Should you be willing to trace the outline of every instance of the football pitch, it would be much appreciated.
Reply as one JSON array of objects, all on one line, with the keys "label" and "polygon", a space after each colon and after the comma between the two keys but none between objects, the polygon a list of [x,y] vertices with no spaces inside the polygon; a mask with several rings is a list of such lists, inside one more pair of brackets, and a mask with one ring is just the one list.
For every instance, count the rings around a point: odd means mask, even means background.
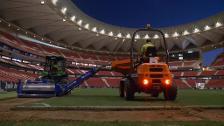
[{"label": "football pitch", "polygon": [[107,88],[97,89],[92,88],[94,89],[87,88],[89,89],[75,89],[71,94],[64,97],[56,97],[40,101],[40,103],[44,103],[50,106],[162,106],[166,105],[173,106],[224,106],[224,91],[222,90],[178,90],[177,100],[173,101],[165,101],[163,97],[163,94],[161,93],[158,98],[151,97],[150,95],[144,94],[140,94],[136,93],[136,95],[135,99],[131,101],[127,101],[123,98],[119,97],[119,94],[118,89],[111,89]]}]

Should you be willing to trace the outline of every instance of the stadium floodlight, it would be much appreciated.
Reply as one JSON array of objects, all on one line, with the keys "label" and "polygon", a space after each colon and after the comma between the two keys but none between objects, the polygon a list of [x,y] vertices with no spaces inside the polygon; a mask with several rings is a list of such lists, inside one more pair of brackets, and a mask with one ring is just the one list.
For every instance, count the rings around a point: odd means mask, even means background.
[{"label": "stadium floodlight", "polygon": [[52,0],[52,2],[55,6],[57,4],[58,0]]},{"label": "stadium floodlight", "polygon": [[112,36],[113,36],[113,32],[112,31],[107,35]]},{"label": "stadium floodlight", "polygon": [[140,35],[138,33],[135,37],[135,39],[140,39]]},{"label": "stadium floodlight", "polygon": [[165,33],[165,38],[169,38],[169,34],[167,33]]},{"label": "stadium floodlight", "polygon": [[193,32],[193,33],[197,33],[201,31],[197,28],[195,28]]},{"label": "stadium floodlight", "polygon": [[211,28],[211,27],[207,25],[204,27],[204,31],[210,30]]},{"label": "stadium floodlight", "polygon": [[179,35],[179,33],[175,32],[173,35],[173,37],[178,37]]},{"label": "stadium floodlight", "polygon": [[155,34],[153,38],[156,39],[160,38],[159,37],[159,35]]},{"label": "stadium floodlight", "polygon": [[70,20],[74,22],[76,18],[76,16],[72,16],[70,19],[72,19]]},{"label": "stadium floodlight", "polygon": [[130,39],[131,37],[130,33],[129,32],[126,36],[126,38]]},{"label": "stadium floodlight", "polygon": [[66,14],[67,8],[65,7],[64,6],[61,10],[62,13],[65,14]]},{"label": "stadium floodlight", "polygon": [[189,35],[190,34],[186,29],[183,33],[183,35]]},{"label": "stadium floodlight", "polygon": [[44,5],[45,3],[45,1],[43,0],[41,0],[41,5]]},{"label": "stadium floodlight", "polygon": [[222,23],[218,22],[215,24],[215,26],[216,28],[222,26]]},{"label": "stadium floodlight", "polygon": [[65,22],[67,20],[63,18],[63,22]]},{"label": "stadium floodlight", "polygon": [[101,34],[105,34],[105,30],[103,28],[100,32]]},{"label": "stadium floodlight", "polygon": [[83,27],[86,29],[89,29],[89,24],[87,24]]},{"label": "stadium floodlight", "polygon": [[121,38],[122,36],[121,32],[120,34],[119,32],[117,35],[118,38]]},{"label": "stadium floodlight", "polygon": [[149,39],[150,38],[148,34],[146,34],[144,38],[145,39]]},{"label": "stadium floodlight", "polygon": [[95,27],[93,28],[92,29],[93,32],[97,32],[97,28]]},{"label": "stadium floodlight", "polygon": [[76,23],[80,26],[81,26],[83,21],[81,20],[80,20]]},{"label": "stadium floodlight", "polygon": [[78,30],[81,31],[83,29],[79,27]]}]

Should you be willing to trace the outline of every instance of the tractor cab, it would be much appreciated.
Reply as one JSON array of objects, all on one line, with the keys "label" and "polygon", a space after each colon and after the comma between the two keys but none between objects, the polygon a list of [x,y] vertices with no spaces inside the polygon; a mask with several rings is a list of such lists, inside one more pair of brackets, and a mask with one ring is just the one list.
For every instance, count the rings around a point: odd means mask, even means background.
[{"label": "tractor cab", "polygon": [[44,67],[44,71],[42,73],[42,78],[47,79],[53,80],[55,82],[59,82],[63,79],[68,77],[68,75],[65,71],[66,66],[66,62],[65,58],[57,56],[48,56],[47,55],[46,60]]}]

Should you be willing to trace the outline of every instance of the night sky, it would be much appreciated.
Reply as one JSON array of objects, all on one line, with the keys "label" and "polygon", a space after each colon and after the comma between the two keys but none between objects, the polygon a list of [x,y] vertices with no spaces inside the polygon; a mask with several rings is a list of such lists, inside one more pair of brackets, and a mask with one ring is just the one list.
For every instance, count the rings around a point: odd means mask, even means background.
[{"label": "night sky", "polygon": [[137,28],[142,27],[149,23],[154,27],[161,27],[172,26],[187,23],[208,17],[218,13],[224,10],[224,0],[73,0],[76,5],[84,12],[90,16],[107,23],[120,26],[131,27]]},{"label": "night sky", "polygon": [[[139,28],[144,27],[147,23],[151,24],[154,28],[173,26],[187,23],[199,20],[219,13],[224,11],[224,0],[73,0],[76,5],[85,13],[90,16],[96,19],[109,24],[126,27]],[[207,65],[211,63],[217,55],[224,51],[223,47],[222,49],[215,50],[203,54],[203,65]]]}]

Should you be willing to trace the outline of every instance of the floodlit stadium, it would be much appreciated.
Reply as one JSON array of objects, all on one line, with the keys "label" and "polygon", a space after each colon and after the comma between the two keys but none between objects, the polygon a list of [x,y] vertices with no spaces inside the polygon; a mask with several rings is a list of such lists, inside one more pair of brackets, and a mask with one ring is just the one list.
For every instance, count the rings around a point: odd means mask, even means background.
[{"label": "floodlit stadium", "polygon": [[[211,13],[203,18],[194,18],[194,14],[189,13],[192,17],[183,16],[186,12],[176,12],[176,15],[182,15],[186,20],[179,22],[172,20],[165,20],[166,14],[159,16],[159,12],[152,15],[159,20],[164,20],[163,22],[151,20],[143,26],[133,25],[136,20],[129,20],[127,15],[136,16],[131,14],[139,11],[128,12],[129,5],[140,9],[145,7],[139,7],[131,2],[120,12],[119,8],[110,11],[110,13],[128,13],[124,16],[128,21],[122,20],[125,25],[107,23],[106,18],[112,22],[119,21],[110,18],[109,12],[106,17],[100,16],[100,9],[110,10],[110,6],[119,4],[114,2],[108,4],[99,0],[99,4],[95,5],[99,10],[90,10],[91,1],[61,0],[0,0],[0,115],[0,125],[83,125],[128,125],[193,125],[224,125],[224,8],[220,5],[220,10],[215,13],[200,11],[194,13]],[[156,2],[151,1],[155,7],[151,9],[160,8],[154,3],[159,3],[160,7],[166,6],[165,1],[161,0]],[[218,4],[224,4],[222,1],[212,3],[206,0],[205,5],[210,3],[212,7],[216,3],[218,10]],[[144,13],[138,15],[149,16],[155,12],[149,12],[143,9]],[[172,8],[180,9],[176,1]]]}]

